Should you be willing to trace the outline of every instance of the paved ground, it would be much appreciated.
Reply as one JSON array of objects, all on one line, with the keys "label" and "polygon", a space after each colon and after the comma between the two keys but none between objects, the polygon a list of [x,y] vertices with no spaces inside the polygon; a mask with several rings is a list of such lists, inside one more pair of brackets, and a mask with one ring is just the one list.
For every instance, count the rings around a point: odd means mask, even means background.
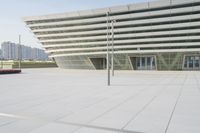
[{"label": "paved ground", "polygon": [[83,71],[52,69],[24,69],[23,74],[13,75],[0,75],[0,133],[123,133],[200,133],[200,72],[174,72],[122,71],[117,72],[115,77],[111,80],[112,86],[106,87],[106,71]]}]

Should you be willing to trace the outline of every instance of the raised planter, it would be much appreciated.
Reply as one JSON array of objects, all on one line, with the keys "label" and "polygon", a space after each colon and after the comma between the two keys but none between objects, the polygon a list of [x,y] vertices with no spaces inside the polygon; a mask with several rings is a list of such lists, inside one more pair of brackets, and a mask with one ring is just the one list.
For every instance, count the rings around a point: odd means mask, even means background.
[{"label": "raised planter", "polygon": [[12,74],[21,73],[21,70],[17,69],[0,69],[0,74]]}]

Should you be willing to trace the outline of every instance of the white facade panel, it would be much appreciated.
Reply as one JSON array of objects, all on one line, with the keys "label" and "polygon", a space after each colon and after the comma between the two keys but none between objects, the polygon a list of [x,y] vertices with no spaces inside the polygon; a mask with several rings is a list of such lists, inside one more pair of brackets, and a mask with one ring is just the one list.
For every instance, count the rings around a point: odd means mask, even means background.
[{"label": "white facade panel", "polygon": [[[66,13],[23,18],[24,20],[42,44],[51,57],[54,57],[56,61],[61,62],[67,57],[67,59],[79,57],[82,62],[89,62],[86,57],[98,57],[105,58],[107,47],[107,31],[109,35],[108,39],[111,40],[111,20],[117,20],[114,24],[114,34],[115,54],[120,54],[122,59],[116,59],[118,63],[121,60],[128,60],[126,56],[137,54],[157,54],[157,58],[162,56],[158,53],[174,53],[169,56],[163,56],[164,59],[172,56],[172,58],[179,58],[179,64],[183,60],[181,57],[183,53],[198,53],[200,49],[200,0],[160,0],[158,1],[146,2],[142,3],[98,9],[70,12]],[[109,11],[109,16],[107,19],[106,15]],[[109,24],[106,24],[107,20],[109,20]],[[175,54],[181,54],[176,57]],[[66,63],[60,63],[61,66]],[[109,30],[107,30],[107,26],[109,26]],[[172,63],[168,60],[168,64]],[[127,63],[123,64],[127,66]],[[111,41],[108,43],[111,44]],[[200,71],[200,64],[199,69]]]}]

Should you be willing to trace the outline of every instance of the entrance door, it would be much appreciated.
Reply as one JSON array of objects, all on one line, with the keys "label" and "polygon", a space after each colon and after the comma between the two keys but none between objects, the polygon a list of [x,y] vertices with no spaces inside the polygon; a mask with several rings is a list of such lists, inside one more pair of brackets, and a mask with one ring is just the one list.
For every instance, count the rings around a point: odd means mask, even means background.
[{"label": "entrance door", "polygon": [[185,56],[184,65],[184,69],[187,70],[199,70],[200,68],[200,56],[195,55],[193,56]]},{"label": "entrance door", "polygon": [[139,70],[156,70],[155,59],[155,57],[153,56],[144,56],[140,57],[136,57],[136,69]]}]

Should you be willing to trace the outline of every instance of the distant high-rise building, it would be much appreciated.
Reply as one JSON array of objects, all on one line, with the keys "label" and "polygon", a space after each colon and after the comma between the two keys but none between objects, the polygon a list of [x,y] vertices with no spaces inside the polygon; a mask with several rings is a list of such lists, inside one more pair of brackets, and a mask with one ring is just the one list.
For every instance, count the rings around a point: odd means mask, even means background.
[{"label": "distant high-rise building", "polygon": [[48,55],[44,52],[44,50],[36,48],[32,48],[32,55],[33,59],[40,60],[44,60],[48,59]]},{"label": "distant high-rise building", "polygon": [[34,48],[22,45],[17,44],[10,42],[4,42],[1,44],[2,52],[2,58],[8,60],[16,60],[20,58],[23,60],[47,60],[49,59],[47,54],[42,49]]},{"label": "distant high-rise building", "polygon": [[2,50],[0,48],[0,59],[2,59]]},{"label": "distant high-rise building", "polygon": [[14,59],[14,60],[18,58],[18,52],[17,45],[11,42],[3,42],[1,45],[2,51],[2,55],[4,59]]}]

